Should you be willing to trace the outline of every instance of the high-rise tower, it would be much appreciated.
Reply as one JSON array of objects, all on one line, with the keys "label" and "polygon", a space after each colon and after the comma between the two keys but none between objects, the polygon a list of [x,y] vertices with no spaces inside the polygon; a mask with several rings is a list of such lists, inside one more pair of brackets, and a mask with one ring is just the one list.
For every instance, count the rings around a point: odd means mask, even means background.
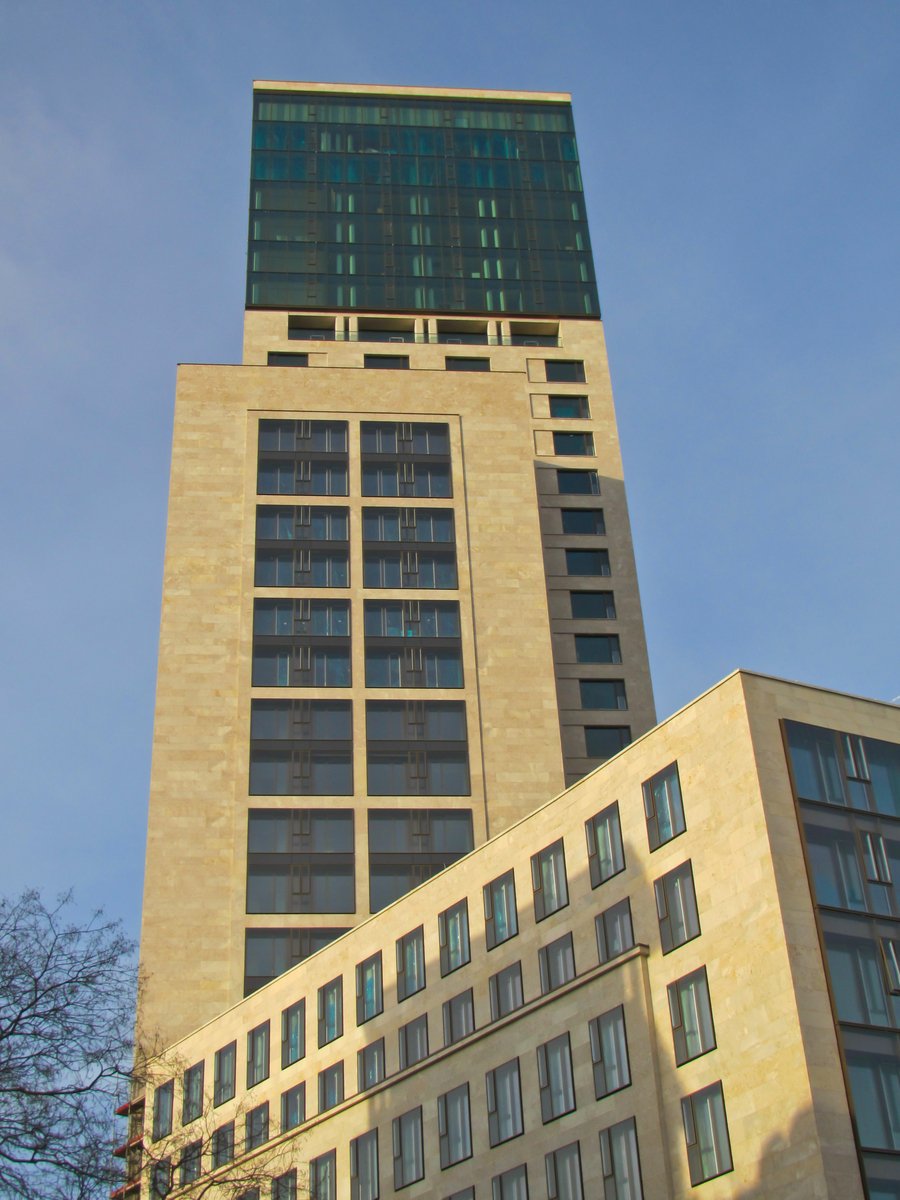
[{"label": "high-rise tower", "polygon": [[168,1042],[199,1025],[520,818],[651,727],[654,715],[616,429],[568,95],[275,83],[255,84],[247,298],[242,365],[180,367],[177,389],[142,934],[142,1025]]}]

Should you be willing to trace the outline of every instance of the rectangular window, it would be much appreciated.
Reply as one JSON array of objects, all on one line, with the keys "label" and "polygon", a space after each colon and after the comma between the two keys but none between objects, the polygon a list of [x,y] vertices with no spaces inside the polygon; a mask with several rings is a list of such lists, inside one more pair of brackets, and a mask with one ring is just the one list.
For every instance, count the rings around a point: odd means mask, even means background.
[{"label": "rectangular window", "polygon": [[381,1038],[358,1051],[357,1059],[358,1071],[358,1090],[362,1092],[374,1086],[385,1078],[385,1050],[384,1039]]},{"label": "rectangular window", "polygon": [[245,1150],[248,1152],[261,1146],[269,1139],[269,1106],[266,1102],[249,1110],[246,1115],[245,1132]]},{"label": "rectangular window", "polygon": [[643,1200],[638,1144],[634,1117],[600,1131],[601,1165],[605,1200]]},{"label": "rectangular window", "polygon": [[370,910],[375,913],[472,850],[472,814],[470,809],[396,809],[382,810],[369,808],[369,843]]},{"label": "rectangular window", "polygon": [[578,549],[565,549],[566,573],[571,576],[609,576],[611,572],[609,553],[604,549]]},{"label": "rectangular window", "polygon": [[589,456],[594,454],[593,437],[591,433],[553,431],[553,451],[555,455],[574,455]]},{"label": "rectangular window", "polygon": [[718,1082],[682,1099],[682,1113],[690,1174],[692,1187],[733,1170],[722,1084]]},{"label": "rectangular window", "polygon": [[395,1191],[416,1182],[424,1177],[424,1164],[422,1122],[422,1108],[418,1107],[394,1119],[392,1125],[394,1180]]},{"label": "rectangular window", "polygon": [[422,925],[396,941],[397,983],[398,1001],[402,1001],[413,995],[425,987],[424,931]]},{"label": "rectangular window", "polygon": [[187,1125],[201,1116],[203,1109],[204,1071],[204,1065],[202,1061],[185,1070],[183,1078],[183,1091],[182,1124]]},{"label": "rectangular window", "polygon": [[492,1200],[528,1200],[527,1168],[525,1163],[492,1177]]},{"label": "rectangular window", "polygon": [[672,763],[645,782],[642,786],[650,849],[654,850],[685,831],[685,821],[677,763]]},{"label": "rectangular window", "polygon": [[617,635],[583,635],[579,634],[574,636],[575,653],[576,661],[582,663],[594,663],[617,664],[622,662],[619,639]]},{"label": "rectangular window", "polygon": [[437,1103],[440,1156],[441,1169],[445,1169],[472,1156],[472,1145],[469,1089],[468,1082],[438,1097]]},{"label": "rectangular window", "polygon": [[575,978],[575,965],[572,933],[567,933],[539,949],[539,963],[542,994],[546,994]]},{"label": "rectangular window", "polygon": [[665,954],[701,934],[690,859],[656,880],[654,886],[662,949]]},{"label": "rectangular window", "polygon": [[519,961],[490,976],[489,985],[492,1020],[498,1020],[522,1006],[524,1001],[521,966]]},{"label": "rectangular window", "polygon": [[490,359],[483,357],[455,357],[447,356],[445,359],[445,369],[449,371],[481,371],[485,372],[490,370]]},{"label": "rectangular window", "polygon": [[369,369],[409,369],[409,356],[405,355],[384,355],[366,354],[364,357],[364,368]]},{"label": "rectangular window", "polygon": [[282,1011],[282,1044],[281,1067],[285,1068],[302,1059],[305,1055],[305,1000],[302,999]]},{"label": "rectangular window", "polygon": [[344,1098],[344,1066],[342,1060],[319,1072],[318,1077],[318,1105],[320,1114],[334,1107],[342,1102]]},{"label": "rectangular window", "polygon": [[155,1088],[153,1103],[153,1115],[152,1138],[156,1141],[171,1134],[173,1125],[174,1085],[174,1080],[170,1080]]},{"label": "rectangular window", "polygon": [[574,1110],[576,1106],[569,1034],[564,1033],[537,1047],[537,1060],[542,1120],[544,1124]]},{"label": "rectangular window", "polygon": [[524,1130],[522,1111],[519,1060],[516,1058],[486,1073],[486,1087],[489,1141],[493,1147],[522,1134]]},{"label": "rectangular window", "polygon": [[162,1159],[151,1166],[151,1194],[155,1197],[167,1197],[173,1188],[173,1167],[170,1159]]},{"label": "rectangular window", "polygon": [[625,953],[634,947],[634,939],[629,898],[626,898],[598,915],[595,919],[599,958],[601,965]]},{"label": "rectangular window", "polygon": [[403,1070],[416,1064],[428,1056],[428,1038],[427,1013],[422,1015],[399,1028],[399,1055],[400,1069]]},{"label": "rectangular window", "polygon": [[214,1130],[211,1141],[211,1164],[213,1170],[226,1165],[234,1159],[235,1139],[235,1131],[234,1120]]},{"label": "rectangular window", "polygon": [[233,1042],[217,1051],[214,1057],[214,1107],[234,1098],[235,1092],[236,1064],[236,1042]]},{"label": "rectangular window", "polygon": [[254,795],[351,795],[353,790],[351,704],[345,701],[299,700],[252,700],[251,711],[250,792]]},{"label": "rectangular window", "polygon": [[702,967],[668,985],[668,999],[673,1032],[676,1065],[681,1065],[708,1052],[716,1047],[706,968]]},{"label": "rectangular window", "polygon": [[[297,1174],[295,1169],[292,1169],[272,1179],[271,1200],[297,1200]],[[260,1188],[252,1188],[247,1192],[240,1195],[237,1200],[260,1200]]]},{"label": "rectangular window", "polygon": [[567,535],[605,535],[606,532],[603,509],[561,509],[562,534]]},{"label": "rectangular window", "polygon": [[268,352],[267,357],[267,365],[271,366],[290,367],[307,367],[309,364],[309,355],[305,353],[275,352]]},{"label": "rectangular window", "polygon": [[584,728],[585,744],[585,750],[587,757],[603,761],[607,760],[616,754],[631,742],[631,726],[588,726]]},{"label": "rectangular window", "polygon": [[305,1108],[305,1083],[300,1083],[281,1094],[281,1133],[286,1132],[300,1125],[306,1119]]},{"label": "rectangular window", "polygon": [[587,396],[574,396],[549,395],[550,417],[556,419],[588,419],[590,415],[590,408]]},{"label": "rectangular window", "polygon": [[577,1141],[545,1155],[545,1166],[547,1182],[548,1200],[583,1200],[583,1191],[579,1144]]},{"label": "rectangular window", "polygon": [[472,1034],[475,1028],[473,990],[469,989],[445,1002],[442,1009],[444,1034],[444,1045],[448,1046]]},{"label": "rectangular window", "polygon": [[890,885],[892,881],[890,868],[884,840],[880,834],[871,832],[860,832],[859,837],[866,877],[870,883]]},{"label": "rectangular window", "polygon": [[596,888],[623,870],[625,863],[619,815],[618,802],[615,802],[590,819],[585,825],[591,884],[592,888]]},{"label": "rectangular window", "polygon": [[545,360],[546,378],[548,382],[579,383],[585,382],[584,362],[576,360]]},{"label": "rectangular window", "polygon": [[379,1200],[379,1170],[378,1133],[377,1129],[373,1129],[351,1140],[350,1153],[351,1200]]},{"label": "rectangular window", "polygon": [[270,1026],[268,1020],[259,1026],[249,1031],[247,1037],[247,1088],[252,1087],[268,1078],[269,1074],[269,1042]]},{"label": "rectangular window", "polygon": [[338,977],[318,989],[318,1044],[320,1048],[343,1035],[342,989],[342,977]]},{"label": "rectangular window", "polygon": [[309,1200],[336,1200],[336,1151],[332,1150],[327,1153],[311,1160],[309,1164]]},{"label": "rectangular window", "polygon": [[571,469],[557,468],[556,473],[558,493],[562,495],[600,495],[600,485],[598,473],[594,470],[586,469]]},{"label": "rectangular window", "polygon": [[518,934],[514,871],[510,870],[483,887],[486,940],[487,950],[492,949]]},{"label": "rectangular window", "polygon": [[596,1099],[600,1099],[630,1085],[631,1081],[623,1007],[619,1006],[590,1021],[589,1030],[595,1092]]},{"label": "rectangular window", "polygon": [[571,615],[573,619],[617,619],[613,592],[585,592],[570,592]]},{"label": "rectangular window", "polygon": [[463,899],[448,909],[440,913],[438,918],[439,934],[441,975],[444,976],[458,969],[470,961],[470,951],[467,900]]},{"label": "rectangular window", "polygon": [[900,940],[884,936],[879,939],[881,948],[887,984],[887,990],[893,995],[900,995]]},{"label": "rectangular window", "polygon": [[433,795],[470,795],[465,703],[452,701],[368,701],[366,705],[367,735],[367,791],[371,796]]},{"label": "rectangular window", "polygon": [[539,921],[568,905],[567,882],[563,838],[554,843],[531,857],[532,881],[533,886],[535,919]]},{"label": "rectangular window", "polygon": [[360,1025],[371,1019],[383,1011],[382,956],[380,951],[356,966],[357,1012],[357,1024]]},{"label": "rectangular window", "polygon": [[626,710],[628,706],[624,680],[595,680],[579,679],[580,701],[582,709],[609,710]]}]

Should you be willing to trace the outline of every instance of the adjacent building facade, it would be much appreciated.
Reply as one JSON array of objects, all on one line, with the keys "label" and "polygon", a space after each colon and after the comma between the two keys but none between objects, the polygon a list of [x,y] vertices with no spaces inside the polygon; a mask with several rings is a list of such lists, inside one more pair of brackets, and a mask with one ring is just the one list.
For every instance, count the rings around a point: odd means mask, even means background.
[{"label": "adjacent building facade", "polygon": [[142,933],[142,1030],[167,1042],[188,1032],[513,823],[653,726],[654,714],[616,428],[569,101],[564,95],[263,83],[255,85],[246,320],[242,365],[180,367],[177,387]]},{"label": "adjacent building facade", "polygon": [[147,1090],[133,1108],[135,1134],[144,1133],[145,1179],[159,1190],[218,1185],[220,1196],[373,1200],[397,1194],[471,1200],[635,1200],[694,1196],[853,1200],[900,1197],[897,933],[900,928],[900,713],[897,708],[739,671],[554,799],[318,953],[175,1044],[150,1065]]}]

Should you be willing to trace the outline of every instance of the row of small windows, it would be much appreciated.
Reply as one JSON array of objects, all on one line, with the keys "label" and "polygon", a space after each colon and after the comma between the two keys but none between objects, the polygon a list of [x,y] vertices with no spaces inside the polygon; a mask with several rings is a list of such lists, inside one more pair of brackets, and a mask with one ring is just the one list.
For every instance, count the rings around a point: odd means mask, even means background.
[{"label": "row of small windows", "polygon": [[[546,383],[584,383],[586,379],[583,362],[571,360],[545,360]],[[586,418],[590,416],[589,402],[586,396],[549,396],[550,414],[553,418]],[[469,372],[491,372],[491,361],[488,356],[445,356],[444,367],[446,371]],[[410,370],[410,356],[400,354],[364,354],[363,365],[365,369],[386,370]],[[288,351],[270,351],[267,356],[267,365],[283,367],[309,367],[309,353]],[[405,336],[386,331],[384,340],[365,333],[359,336],[372,340],[413,341],[413,335]],[[267,430],[266,440],[259,443],[263,449],[285,449],[289,447],[271,445]],[[323,331],[315,330],[302,336],[323,338]],[[261,427],[290,422],[260,421]],[[582,450],[561,450],[556,453],[586,453]],[[308,422],[314,425],[325,425],[327,422]],[[366,440],[364,436],[362,448],[366,450]],[[574,436],[558,434],[554,437]],[[332,331],[329,340],[334,340]],[[289,334],[294,338],[300,334]],[[533,344],[526,340],[523,344]]]},{"label": "row of small windows", "polygon": [[[508,334],[497,335],[484,321],[434,319],[429,332],[417,332],[415,319],[359,316],[356,320],[356,330],[336,327],[334,317],[305,314],[288,316],[287,336],[289,340],[310,341],[366,341],[386,343],[426,343],[466,345],[555,346],[559,344],[559,322],[510,322]],[[341,240],[317,235],[317,220],[306,213],[299,215],[290,213],[255,219],[256,240],[322,241]],[[357,222],[346,222],[336,227],[352,242],[357,234]],[[490,219],[495,226],[497,218],[484,213],[481,220]],[[403,222],[395,219],[395,236],[399,225],[402,237]],[[410,227],[418,231],[424,228],[415,220]],[[509,232],[517,234],[520,226],[512,224]],[[561,248],[570,248],[568,240]],[[564,223],[567,234],[570,225]]]}]

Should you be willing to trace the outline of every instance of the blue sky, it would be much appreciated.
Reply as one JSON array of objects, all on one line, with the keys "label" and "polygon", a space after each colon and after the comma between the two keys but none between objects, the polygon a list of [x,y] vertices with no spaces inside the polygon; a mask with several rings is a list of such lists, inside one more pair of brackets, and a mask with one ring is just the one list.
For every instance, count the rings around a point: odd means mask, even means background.
[{"label": "blue sky", "polygon": [[883,0],[667,0],[473,3],[283,3],[6,0],[0,44],[0,376],[4,587],[0,596],[0,765],[3,803],[0,890],[74,888],[82,904],[100,904],[138,928],[175,363],[239,361],[243,295],[252,78],[571,90],[610,355],[659,716],[665,716],[738,665],[887,700],[900,694],[897,628],[898,392],[900,388],[900,5]]}]

